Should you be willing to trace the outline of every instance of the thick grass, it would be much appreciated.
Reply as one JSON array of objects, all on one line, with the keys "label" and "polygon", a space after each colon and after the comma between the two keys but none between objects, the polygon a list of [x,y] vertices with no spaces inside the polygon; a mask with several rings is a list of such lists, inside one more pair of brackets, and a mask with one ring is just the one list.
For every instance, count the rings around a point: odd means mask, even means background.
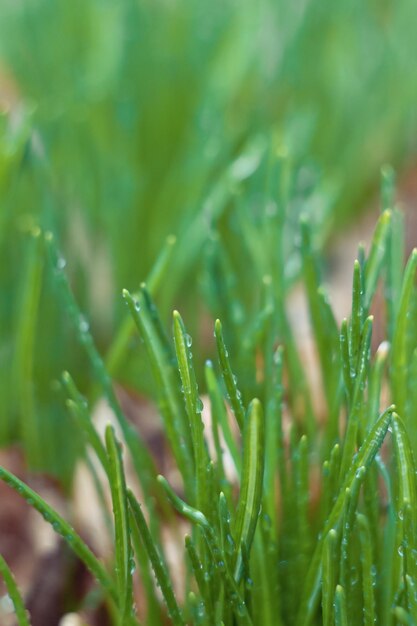
[{"label": "thick grass", "polygon": [[[63,458],[53,451],[69,438],[70,428],[55,381],[62,368],[82,370],[81,390],[90,394],[91,374],[55,299],[53,278],[43,268],[39,248],[29,235],[39,227],[54,232],[65,259],[72,287],[91,324],[101,355],[108,351],[124,316],[123,303],[113,295],[125,287],[135,292],[142,280],[147,280],[167,236],[175,234],[178,244],[169,265],[170,278],[156,296],[165,324],[171,309],[180,304],[194,335],[197,327],[198,275],[204,259],[217,266],[229,264],[228,254],[219,253],[211,231],[241,230],[244,238],[259,216],[266,182],[257,176],[242,198],[239,186],[276,148],[287,162],[288,185],[278,186],[292,204],[286,244],[295,238],[299,211],[309,212],[315,240],[321,244],[331,231],[363,207],[383,161],[398,163],[414,152],[416,79],[414,70],[416,9],[413,1],[393,2],[309,0],[297,9],[290,2],[212,1],[209,7],[194,0],[186,3],[81,0],[3,2],[0,12],[0,55],[3,80],[0,139],[0,238],[2,302],[0,332],[1,362],[17,361],[0,385],[2,398],[0,442],[25,441],[32,466],[52,472],[69,484],[78,445]],[[122,382],[149,390],[151,383],[146,374],[146,361],[137,356],[112,363],[112,373]],[[25,430],[25,412],[36,415],[37,430],[56,443],[40,459],[31,451],[30,440],[36,434]],[[249,219],[220,220],[232,203],[248,205],[242,212],[253,214]],[[229,316],[240,317],[238,305],[220,315],[230,334]],[[276,171],[271,172],[268,191],[276,198]],[[290,271],[297,273],[297,260],[288,249]],[[31,341],[36,352],[36,369],[28,356]],[[229,255],[236,252],[233,237],[228,240]],[[243,300],[251,302],[250,288],[245,288]],[[233,283],[223,287],[233,292]]]},{"label": "thick grass", "polygon": [[[48,521],[92,572],[114,624],[162,625],[167,614],[170,623],[212,626],[260,625],[379,624],[390,626],[417,623],[416,553],[417,504],[414,423],[417,408],[413,386],[417,341],[413,313],[417,296],[415,282],[417,251],[412,253],[403,271],[395,265],[401,261],[391,246],[401,235],[401,220],[385,181],[382,212],[368,251],[361,249],[353,270],[351,315],[338,328],[321,279],[322,260],[316,249],[307,217],[300,218],[301,271],[306,291],[322,384],[323,409],[317,413],[300,351],[294,340],[286,311],[286,293],[295,278],[285,273],[284,228],[271,229],[271,218],[283,226],[288,218],[285,203],[247,231],[247,239],[236,236],[242,252],[219,271],[217,285],[234,284],[233,295],[227,294],[228,311],[240,305],[241,315],[214,324],[215,363],[207,362],[204,380],[199,381],[194,364],[200,362],[180,314],[174,311],[170,341],[145,283],[137,294],[122,293],[145,348],[155,382],[154,392],[167,442],[182,481],[178,492],[160,475],[142,440],[123,415],[109,377],[89,329],[76,304],[50,234],[43,235],[63,305],[90,362],[97,387],[89,402],[81,396],[69,374],[63,376],[73,421],[72,428],[103,467],[105,479],[99,490],[110,488],[115,552],[104,563],[92,553],[74,529],[31,489],[1,467],[0,476]],[[182,567],[175,572],[168,569],[160,527],[178,524],[171,507],[190,524],[184,540]],[[105,396],[117,418],[126,444],[124,454],[110,426],[102,442],[90,417],[91,403],[98,394]],[[387,340],[372,350],[373,304],[378,286],[385,286]],[[239,280],[242,262],[252,268],[252,307],[245,307]],[[133,609],[133,576],[136,566],[143,581],[148,614],[142,604]],[[7,566],[2,565],[21,625],[27,618]],[[129,455],[143,495],[126,479],[123,456]],[[213,307],[225,303],[224,293],[211,293]],[[216,244],[224,255],[229,248],[219,232]],[[394,303],[387,285],[392,284],[399,295]],[[211,426],[204,423],[205,410],[211,412]],[[210,427],[214,451],[207,445]],[[263,259],[271,271],[265,276]],[[233,476],[227,468],[232,462]]]}]

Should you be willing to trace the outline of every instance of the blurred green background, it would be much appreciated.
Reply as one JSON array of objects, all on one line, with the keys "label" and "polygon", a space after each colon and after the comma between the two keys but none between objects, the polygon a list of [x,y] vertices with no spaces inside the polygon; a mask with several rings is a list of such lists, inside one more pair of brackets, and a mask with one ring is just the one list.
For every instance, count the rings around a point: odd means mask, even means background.
[{"label": "blurred green background", "polygon": [[[69,481],[78,445],[57,381],[63,369],[71,371],[85,394],[93,387],[89,366],[62,305],[38,229],[53,231],[63,255],[56,272],[64,268],[102,354],[106,355],[126,313],[120,294],[124,286],[134,291],[149,274],[169,234],[175,234],[178,240],[155,298],[164,316],[175,306],[182,310],[188,325],[196,334],[203,306],[199,295],[208,293],[207,267],[216,281],[212,262],[217,236],[237,257],[236,239],[245,229],[245,219],[256,225],[259,214],[269,210],[277,192],[287,202],[289,274],[297,275],[297,220],[300,212],[310,213],[317,243],[322,246],[332,232],[354,218],[375,194],[381,165],[388,162],[400,169],[415,158],[417,143],[416,3],[411,0],[309,0],[286,2],[279,0],[213,0],[209,3],[193,0],[2,0],[0,7],[0,287],[0,443],[23,441],[31,464]],[[150,386],[139,343],[134,342],[114,372],[115,379],[141,391]],[[265,164],[272,153],[281,165],[278,189],[266,192]],[[221,302],[207,298],[212,314],[220,314]],[[249,280],[244,288],[249,303],[251,296]]]}]

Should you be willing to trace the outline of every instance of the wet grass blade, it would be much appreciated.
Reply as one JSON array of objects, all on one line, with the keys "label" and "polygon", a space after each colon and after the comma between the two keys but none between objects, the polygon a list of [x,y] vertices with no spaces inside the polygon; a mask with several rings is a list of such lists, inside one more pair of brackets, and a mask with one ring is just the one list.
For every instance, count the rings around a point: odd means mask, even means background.
[{"label": "wet grass blade", "polygon": [[346,603],[346,597],[344,589],[341,585],[337,585],[335,593],[335,599],[334,603],[335,607],[335,618],[334,620],[335,626],[349,626],[348,616],[347,612]]},{"label": "wet grass blade", "polygon": [[249,554],[259,514],[261,504],[265,454],[264,425],[263,409],[259,400],[255,399],[249,404],[243,435],[243,455],[241,485],[234,529],[235,542],[238,548],[238,553],[234,569],[235,580],[239,581],[242,574],[242,563],[241,546],[244,545],[247,552]]},{"label": "wet grass blade", "polygon": [[165,564],[158,551],[158,549],[152,538],[140,506],[132,492],[127,489],[127,495],[129,506],[148,555],[149,559],[164,598],[169,614],[174,626],[185,626],[181,611],[179,607],[173,591],[169,573],[166,568]]},{"label": "wet grass blade", "polygon": [[208,500],[210,493],[207,470],[209,460],[204,435],[204,428],[201,415],[203,406],[198,394],[198,387],[192,363],[191,338],[186,332],[183,322],[179,313],[175,311],[173,315],[174,339],[179,370],[181,379],[183,395],[189,422],[194,456],[196,501],[196,507],[207,515],[208,509]]},{"label": "wet grass blade", "polygon": [[322,563],[323,578],[322,593],[322,602],[323,626],[333,626],[334,598],[337,576],[337,563],[338,549],[337,532],[332,528],[328,533],[324,541]]},{"label": "wet grass blade", "polygon": [[392,419],[393,407],[389,407],[379,418],[367,436],[358,452],[355,456],[343,482],[330,514],[325,522],[322,532],[322,538],[318,540],[314,554],[312,558],[299,608],[297,626],[308,626],[312,621],[318,602],[321,583],[321,566],[323,543],[323,539],[332,528],[337,528],[341,521],[346,502],[345,496],[347,488],[351,488],[356,478],[357,472],[363,467],[367,470],[373,461],[385,437]]},{"label": "wet grass blade", "polygon": [[0,466],[0,479],[8,485],[24,498],[30,506],[39,512],[42,516],[52,527],[55,532],[62,536],[73,552],[78,556],[102,587],[105,592],[109,594],[110,598],[117,604],[118,600],[118,594],[110,577],[99,560],[95,556],[68,522],[64,519],[34,491],[30,487],[4,468]]},{"label": "wet grass blade", "polygon": [[119,599],[119,618],[121,626],[132,616],[133,596],[132,567],[132,551],[130,539],[130,533],[125,479],[120,444],[116,439],[113,427],[108,424],[105,434],[106,448],[108,456],[109,474],[108,473],[112,500],[115,532],[115,549],[116,577]]},{"label": "wet grass blade", "polygon": [[216,320],[215,325],[215,333],[217,348],[221,371],[233,413],[234,413],[237,423],[242,432],[244,428],[245,415],[240,392],[237,387],[237,381],[231,367],[228,351],[227,351],[223,336],[222,327],[220,320]]},{"label": "wet grass blade", "polygon": [[5,583],[9,597],[13,605],[15,615],[17,622],[17,626],[30,626],[29,616],[24,604],[23,599],[20,592],[13,575],[8,565],[2,555],[0,555],[0,575],[3,579]]},{"label": "wet grass blade", "polygon": [[375,568],[372,551],[372,544],[371,531],[367,517],[361,514],[357,514],[357,520],[359,531],[359,535],[361,550],[362,581],[363,593],[363,622],[364,626],[372,626],[376,623],[375,602],[376,573]]},{"label": "wet grass blade", "polygon": [[146,290],[144,284],[136,299],[126,290],[122,291],[136,326],[145,344],[155,379],[157,384],[159,408],[164,421],[165,429],[179,469],[186,485],[187,493],[192,494],[194,489],[193,470],[193,460],[191,439],[189,426],[179,393],[180,384],[178,374],[173,365],[169,347],[162,341]]},{"label": "wet grass blade", "polygon": [[80,343],[85,349],[98,382],[109,404],[117,419],[130,452],[137,476],[143,486],[146,497],[150,498],[155,486],[154,478],[156,473],[152,457],[140,438],[138,433],[126,418],[120,406],[113,388],[111,379],[108,374],[103,361],[95,344],[89,328],[89,324],[80,311],[62,267],[59,262],[59,256],[51,232],[46,232],[45,238],[51,266],[54,272],[55,281],[60,292],[67,311],[72,321]]}]

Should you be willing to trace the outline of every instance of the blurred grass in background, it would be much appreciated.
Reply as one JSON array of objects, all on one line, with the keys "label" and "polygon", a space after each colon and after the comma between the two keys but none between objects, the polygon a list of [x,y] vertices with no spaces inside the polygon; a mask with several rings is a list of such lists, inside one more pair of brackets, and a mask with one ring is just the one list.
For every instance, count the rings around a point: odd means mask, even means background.
[{"label": "blurred grass in background", "polygon": [[[295,277],[299,263],[296,252],[299,213],[310,213],[313,235],[319,244],[363,207],[378,182],[378,171],[385,160],[399,166],[415,156],[417,76],[414,70],[417,5],[409,1],[306,0],[302,2],[213,0],[209,5],[200,1],[92,0],[3,0],[0,10],[1,99],[4,104],[0,132],[0,287],[1,441],[24,440],[32,464],[69,480],[78,444],[57,381],[63,368],[71,370],[85,393],[92,389],[91,373],[62,308],[37,228],[55,232],[76,297],[94,331],[102,355],[107,353],[125,312],[119,296],[123,287],[135,290],[148,275],[170,232],[179,238],[156,298],[163,315],[175,304],[185,311],[194,337],[200,310],[198,295],[201,285],[210,302],[210,285],[216,285],[216,264],[229,262],[215,249],[219,231],[224,249],[237,259],[236,234],[254,228],[279,194],[288,211],[287,257]],[[149,384],[146,367],[131,366],[128,356],[114,372],[116,379],[143,390]],[[279,164],[278,172],[267,167],[272,154]],[[34,440],[50,443],[37,455]],[[259,231],[258,248],[262,248],[264,233]],[[252,300],[247,280],[247,304]]]}]

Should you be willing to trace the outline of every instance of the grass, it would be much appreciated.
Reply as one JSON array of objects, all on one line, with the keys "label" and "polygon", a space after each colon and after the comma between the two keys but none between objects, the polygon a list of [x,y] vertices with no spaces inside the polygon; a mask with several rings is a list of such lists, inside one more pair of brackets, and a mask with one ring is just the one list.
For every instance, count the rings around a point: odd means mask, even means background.
[{"label": "grass", "polygon": [[[238,228],[246,238],[257,217],[228,220],[229,205],[247,205],[241,212],[260,214],[259,201],[267,190],[274,201],[276,175],[288,178],[279,191],[292,201],[292,216],[287,222],[286,248],[296,235],[299,211],[309,212],[315,243],[323,244],[331,233],[355,215],[373,193],[381,162],[400,164],[414,158],[415,114],[414,43],[415,3],[409,0],[399,3],[347,0],[336,5],[329,0],[308,0],[297,10],[285,1],[211,2],[209,10],[196,0],[185,4],[123,0],[116,2],[27,0],[2,3],[0,26],[0,63],[3,80],[0,138],[0,187],[3,208],[0,216],[1,287],[9,297],[2,299],[0,333],[2,362],[16,361],[0,385],[2,398],[0,442],[23,441],[32,467],[56,475],[68,487],[79,448],[76,444],[63,456],[53,452],[70,439],[71,427],[56,384],[57,373],[65,368],[82,370],[81,391],[90,395],[91,372],[58,304],[54,305],[54,281],[42,262],[42,255],[31,234],[39,228],[53,232],[68,264],[67,270],[73,290],[93,329],[100,354],[115,358],[109,370],[120,381],[149,393],[151,386],[145,362],[138,354],[128,360],[108,354],[125,316],[122,302],[113,295],[125,287],[135,292],[141,281],[147,281],[167,237],[172,234],[178,239],[169,266],[170,279],[154,292],[165,325],[172,308],[180,307],[197,342],[197,309],[201,293],[198,277],[202,268],[236,263],[237,248],[228,230]],[[265,179],[251,176],[278,149],[283,159]],[[237,302],[228,312],[226,303],[216,314],[231,334],[229,317],[242,314]],[[40,456],[31,450],[35,432],[55,443]],[[228,241],[227,251],[217,255],[218,243],[210,236],[218,230]],[[37,428],[26,432],[26,412],[36,415]],[[286,249],[293,274],[299,270],[298,256]],[[34,341],[36,372],[24,346]],[[250,176],[253,185],[242,194],[241,185]],[[36,387],[24,384],[31,373],[36,376]],[[244,288],[243,305],[250,301],[250,289]],[[235,289],[226,279],[225,292]],[[264,263],[261,249],[255,262]]]},{"label": "grass", "polygon": [[[165,624],[210,626],[372,624],[417,624],[417,590],[416,551],[417,505],[414,421],[417,400],[413,388],[417,342],[413,313],[416,302],[417,251],[413,251],[404,269],[398,249],[392,245],[403,237],[401,216],[394,204],[393,185],[386,169],[383,177],[382,212],[368,251],[361,246],[353,270],[351,315],[337,327],[321,276],[323,263],[307,216],[299,218],[301,273],[306,293],[321,380],[322,410],[315,407],[309,376],[286,313],[287,294],[295,278],[285,272],[285,229],[271,229],[270,219],[284,225],[288,217],[285,203],[245,232],[245,213],[240,206],[244,238],[237,231],[235,245],[241,254],[234,257],[219,229],[215,239],[220,259],[230,252],[232,257],[219,271],[210,302],[219,310],[226,304],[229,315],[225,324],[215,321],[213,342],[217,355],[200,376],[197,354],[180,313],[174,310],[170,341],[145,283],[135,295],[124,289],[123,296],[147,356],[155,382],[153,390],[170,453],[181,478],[175,489],[158,471],[157,464],[136,430],[127,422],[88,326],[77,305],[51,234],[35,232],[37,245],[46,247],[63,307],[88,358],[95,380],[94,393],[86,400],[68,372],[63,377],[74,433],[86,442],[86,455],[96,458],[105,473],[100,489],[111,493],[113,554],[96,557],[73,527],[30,488],[2,467],[0,476],[49,522],[90,570],[113,624]],[[122,445],[109,425],[102,441],[91,418],[92,403],[99,394],[106,398],[118,421],[124,441]],[[168,565],[162,528],[174,528],[179,551],[183,540],[181,567],[174,572]],[[0,565],[21,626],[29,621],[6,563]],[[243,306],[242,261],[251,267],[252,307]],[[373,309],[386,330],[386,340],[376,349],[372,347]],[[136,569],[143,582],[143,596],[135,610]],[[386,320],[374,305],[377,292],[385,299]],[[126,456],[131,459],[134,477],[125,473]],[[179,515],[189,527],[184,537],[178,526]],[[221,285],[232,285],[234,290],[222,292]]]}]

